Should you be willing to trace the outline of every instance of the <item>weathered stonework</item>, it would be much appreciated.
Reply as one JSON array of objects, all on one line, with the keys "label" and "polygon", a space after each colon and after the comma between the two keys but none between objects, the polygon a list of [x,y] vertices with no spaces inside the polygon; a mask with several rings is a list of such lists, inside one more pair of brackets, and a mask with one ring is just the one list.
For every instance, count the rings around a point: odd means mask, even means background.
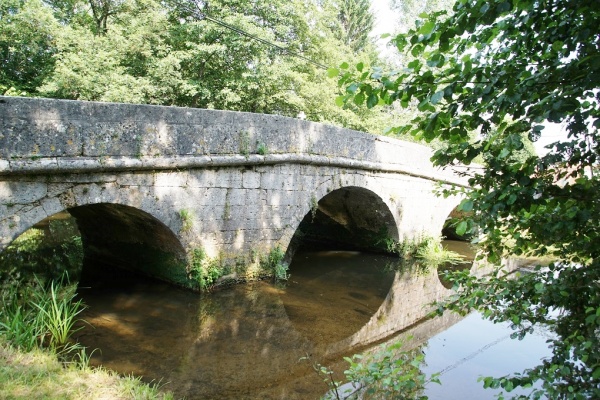
[{"label": "weathered stonework", "polygon": [[[382,210],[372,210],[372,204],[365,204],[353,213],[384,213],[396,228],[390,235],[397,239],[423,233],[438,235],[447,216],[458,203],[458,199],[436,197],[433,191],[439,183],[466,184],[452,171],[435,169],[430,161],[431,150],[420,145],[280,116],[169,107],[0,97],[0,250],[40,220],[63,210],[98,204],[109,204],[131,207],[141,213],[130,221],[147,221],[150,216],[173,233],[178,242],[171,247],[180,247],[184,253],[200,247],[210,256],[233,260],[255,252],[267,252],[277,245],[286,250],[300,223],[317,202],[333,191],[343,188],[348,196],[352,196],[354,188],[366,190],[379,199]],[[268,155],[258,155],[257,143],[267,144]],[[189,228],[184,229],[181,210],[187,210]],[[141,236],[150,226],[137,226]],[[93,229],[101,229],[102,224],[95,223]],[[80,212],[80,220],[90,213]],[[102,213],[94,216],[101,221]]]}]

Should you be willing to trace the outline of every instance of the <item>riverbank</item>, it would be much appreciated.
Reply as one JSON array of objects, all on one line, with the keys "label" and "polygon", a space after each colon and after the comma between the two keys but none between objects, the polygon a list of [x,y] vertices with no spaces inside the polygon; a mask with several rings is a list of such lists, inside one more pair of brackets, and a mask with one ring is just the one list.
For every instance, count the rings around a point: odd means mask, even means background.
[{"label": "riverbank", "polygon": [[94,368],[72,364],[66,365],[57,360],[56,356],[46,351],[35,349],[30,352],[24,352],[16,349],[2,340],[0,344],[0,398],[7,399],[82,399],[127,399],[168,400],[173,399],[173,394],[160,391],[160,382],[156,385],[148,385],[131,376],[121,377],[117,373],[101,368]]}]

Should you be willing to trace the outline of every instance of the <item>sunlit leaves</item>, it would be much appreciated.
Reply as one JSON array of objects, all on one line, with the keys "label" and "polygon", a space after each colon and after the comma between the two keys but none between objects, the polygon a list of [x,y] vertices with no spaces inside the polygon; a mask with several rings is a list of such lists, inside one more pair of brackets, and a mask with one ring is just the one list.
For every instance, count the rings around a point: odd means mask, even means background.
[{"label": "sunlit leaves", "polygon": [[[406,107],[414,104],[421,113],[410,125],[391,128],[392,132],[409,133],[425,141],[444,140],[445,146],[434,154],[433,161],[439,165],[470,164],[478,158],[487,168],[473,174],[468,181],[472,186],[460,208],[470,214],[454,224],[458,233],[480,232],[480,243],[489,262],[498,262],[508,254],[550,256],[557,260],[557,264],[513,280],[494,277],[482,279],[457,276],[455,283],[461,294],[456,300],[455,309],[464,312],[472,308],[482,309],[491,319],[512,321],[517,329],[515,336],[520,338],[540,323],[549,326],[560,338],[553,342],[553,359],[521,375],[505,378],[486,378],[486,385],[511,389],[518,386],[526,387],[538,379],[546,382],[543,391],[549,398],[599,397],[600,378],[595,373],[600,362],[596,312],[600,302],[600,288],[594,283],[600,280],[600,204],[596,199],[600,186],[598,178],[598,139],[600,123],[600,99],[596,93],[600,84],[600,43],[597,39],[600,25],[600,2],[565,0],[544,8],[539,1],[461,0],[455,4],[452,15],[445,19],[437,15],[427,15],[408,35],[396,37],[393,42],[407,56],[405,73],[390,75],[383,87],[384,75],[370,81],[357,74],[345,79],[344,86],[358,81],[364,93],[370,88],[382,98]],[[549,153],[541,158],[533,156],[530,140],[537,140],[545,131],[546,121],[562,123],[569,133],[569,140],[553,144]],[[557,318],[549,317],[549,309],[564,310]]]}]

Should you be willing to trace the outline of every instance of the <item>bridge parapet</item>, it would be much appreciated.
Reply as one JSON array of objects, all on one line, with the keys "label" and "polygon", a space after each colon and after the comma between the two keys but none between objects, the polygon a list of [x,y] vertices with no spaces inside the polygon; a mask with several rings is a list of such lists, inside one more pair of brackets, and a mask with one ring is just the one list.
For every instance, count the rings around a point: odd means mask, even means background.
[{"label": "bridge parapet", "polygon": [[221,167],[228,166],[295,163],[402,173],[465,185],[465,181],[452,171],[435,168],[429,160],[432,154],[431,149],[420,145],[365,133],[281,116],[225,111],[156,106],[10,97],[0,97],[0,175],[22,174],[134,170]]}]

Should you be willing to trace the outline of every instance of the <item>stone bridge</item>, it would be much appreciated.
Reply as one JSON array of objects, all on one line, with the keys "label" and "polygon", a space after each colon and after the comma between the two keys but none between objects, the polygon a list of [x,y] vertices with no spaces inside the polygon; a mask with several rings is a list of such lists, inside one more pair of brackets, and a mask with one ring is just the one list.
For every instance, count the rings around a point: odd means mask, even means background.
[{"label": "stone bridge", "polygon": [[129,268],[181,285],[195,287],[188,273],[195,256],[218,261],[221,268],[247,277],[263,273],[260,260],[278,247],[290,259],[297,243],[310,241],[344,247],[375,249],[384,245],[386,240],[400,240],[422,234],[439,235],[450,212],[455,208],[460,199],[438,197],[433,193],[439,184],[466,184],[453,170],[439,170],[430,163],[431,149],[416,144],[286,117],[236,112],[169,107],[4,97],[0,97],[0,251],[31,226],[66,210],[75,219],[83,241],[86,261]]}]

